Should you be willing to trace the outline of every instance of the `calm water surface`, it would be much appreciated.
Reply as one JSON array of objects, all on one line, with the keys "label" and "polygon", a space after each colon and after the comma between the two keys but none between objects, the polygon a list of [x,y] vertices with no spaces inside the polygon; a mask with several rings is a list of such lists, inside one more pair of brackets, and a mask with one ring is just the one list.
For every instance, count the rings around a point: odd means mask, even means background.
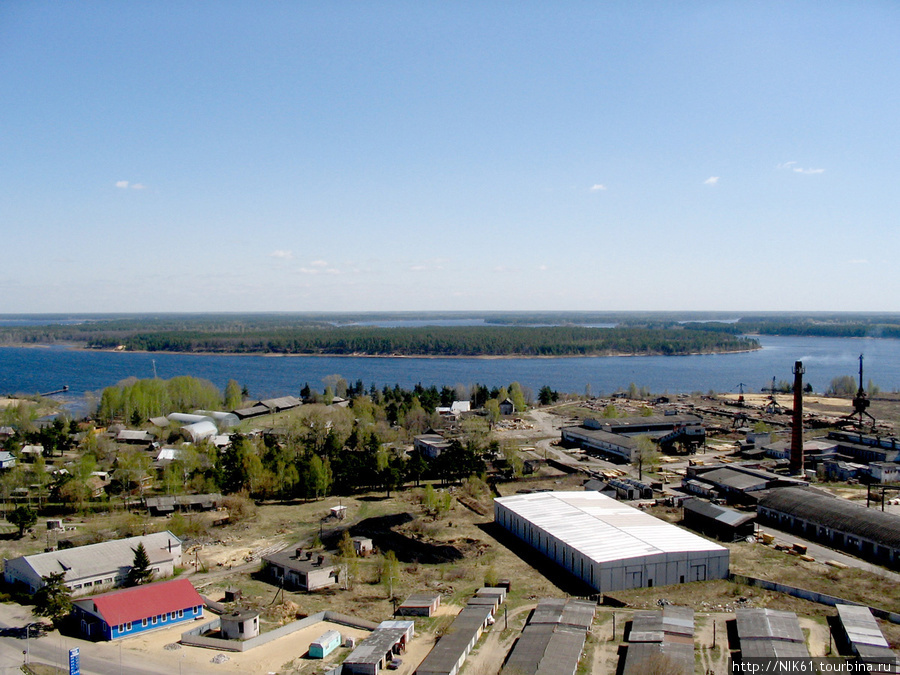
[{"label": "calm water surface", "polygon": [[183,374],[208,379],[223,390],[228,379],[236,379],[257,398],[298,393],[305,383],[322,390],[324,377],[338,373],[351,382],[361,379],[366,385],[411,387],[420,382],[426,386],[485,384],[492,387],[516,381],[536,392],[545,383],[558,391],[583,393],[588,385],[594,394],[608,393],[633,383],[655,392],[736,391],[741,382],[749,392],[770,385],[772,379],[792,381],[791,367],[796,359],[805,362],[807,380],[817,392],[825,389],[836,375],[857,375],[858,355],[865,354],[865,376],[886,391],[900,390],[900,340],[867,338],[760,337],[764,349],[747,353],[697,356],[605,357],[534,359],[309,357],[200,355],[96,352],[57,347],[0,348],[0,393],[45,393],[69,386],[69,392],[59,397],[70,404],[82,400],[86,392],[96,392],[127,377],[148,378],[155,374],[166,379]]}]

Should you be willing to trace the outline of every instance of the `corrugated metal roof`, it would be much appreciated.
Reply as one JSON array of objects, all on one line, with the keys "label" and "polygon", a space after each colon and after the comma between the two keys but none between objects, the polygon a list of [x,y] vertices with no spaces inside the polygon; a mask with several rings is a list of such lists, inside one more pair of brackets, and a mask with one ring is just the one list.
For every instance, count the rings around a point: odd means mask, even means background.
[{"label": "corrugated metal roof", "polygon": [[340,632],[336,630],[329,630],[314,641],[310,643],[310,648],[314,645],[324,648],[336,640],[340,640],[341,636]]},{"label": "corrugated metal roof", "polygon": [[579,552],[586,557],[598,563],[632,557],[662,553],[693,552],[721,552],[727,554],[727,549],[639,510],[596,492],[545,492],[496,498],[496,502]]},{"label": "corrugated metal roof", "polygon": [[467,605],[457,616],[447,633],[442,636],[416,670],[418,675],[445,675],[450,673],[466,652],[470,644],[481,629],[491,612],[491,607],[487,606]]},{"label": "corrugated metal roof", "polygon": [[722,468],[696,475],[696,477],[700,480],[726,486],[736,490],[763,489],[770,481],[770,479],[752,475],[726,468]]},{"label": "corrugated metal roof", "polygon": [[142,536],[116,540],[44,553],[24,557],[37,575],[43,577],[53,573],[66,572],[65,578],[67,582],[109,573],[117,573],[122,569],[129,569],[133,566],[135,551],[142,542],[152,564],[173,559],[173,554],[168,550],[170,541],[173,547],[180,546],[181,540],[170,532],[166,531]]},{"label": "corrugated metal roof", "polygon": [[759,506],[818,524],[848,534],[852,534],[894,548],[900,548],[900,516],[876,509],[872,509],[817,491],[809,489],[789,487],[771,491],[760,500]]},{"label": "corrugated metal roof", "polygon": [[506,675],[573,675],[582,652],[587,632],[593,620],[595,604],[584,601],[549,598],[540,600],[521,636],[517,641],[502,672]]},{"label": "corrugated metal roof", "polygon": [[110,626],[118,625],[193,607],[202,606],[204,602],[188,579],[175,579],[101,594],[75,602],[81,607],[100,616]]},{"label": "corrugated metal roof", "polygon": [[353,651],[343,663],[350,664],[378,664],[386,655],[401,639],[406,633],[405,628],[383,628],[379,627],[359,645]]},{"label": "corrugated metal roof", "polygon": [[888,648],[889,646],[873,615],[868,607],[838,604],[836,608],[845,632],[850,642],[856,645],[870,645]]},{"label": "corrugated metal roof", "polygon": [[736,610],[736,625],[742,658],[787,657],[809,657],[805,642],[805,638],[796,615],[792,612],[753,608]]},{"label": "corrugated metal roof", "polygon": [[440,599],[440,594],[422,593],[413,593],[399,607],[430,607],[435,601]]},{"label": "corrugated metal roof", "polygon": [[743,513],[694,498],[695,499],[688,499],[682,502],[685,511],[690,511],[728,526],[737,527],[745,524],[755,519],[756,513]]},{"label": "corrugated metal roof", "polygon": [[605,443],[625,449],[632,449],[637,447],[637,440],[627,436],[613,433],[598,429],[592,429],[581,426],[563,427],[561,431],[565,432],[573,437],[581,440]]},{"label": "corrugated metal roof", "polygon": [[649,672],[665,672],[669,675],[693,675],[695,666],[693,645],[670,642],[661,642],[657,643],[628,643],[622,675],[645,675]]}]

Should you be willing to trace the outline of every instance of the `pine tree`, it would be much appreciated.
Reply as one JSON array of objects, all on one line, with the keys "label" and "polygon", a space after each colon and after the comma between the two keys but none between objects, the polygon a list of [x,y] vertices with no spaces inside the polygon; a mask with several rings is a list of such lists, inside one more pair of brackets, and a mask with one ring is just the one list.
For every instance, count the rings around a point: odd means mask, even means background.
[{"label": "pine tree", "polygon": [[131,587],[148,583],[152,580],[153,572],[150,566],[150,561],[146,551],[142,543],[139,543],[135,551],[132,567],[128,574],[127,584]]},{"label": "pine tree", "polygon": [[65,582],[65,571],[42,577],[44,584],[33,596],[34,606],[34,613],[39,616],[49,617],[56,626],[71,610],[71,600],[70,591]]}]

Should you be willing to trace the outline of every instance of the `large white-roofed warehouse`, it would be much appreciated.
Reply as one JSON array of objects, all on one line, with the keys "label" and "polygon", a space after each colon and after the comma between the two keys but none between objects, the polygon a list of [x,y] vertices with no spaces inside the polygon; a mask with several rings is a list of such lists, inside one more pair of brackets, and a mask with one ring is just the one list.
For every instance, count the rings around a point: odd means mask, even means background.
[{"label": "large white-roofed warehouse", "polygon": [[729,570],[729,553],[728,549],[599,493],[586,492],[549,492],[513,495],[494,499],[494,518],[497,523],[601,593],[643,587],[726,578]]}]

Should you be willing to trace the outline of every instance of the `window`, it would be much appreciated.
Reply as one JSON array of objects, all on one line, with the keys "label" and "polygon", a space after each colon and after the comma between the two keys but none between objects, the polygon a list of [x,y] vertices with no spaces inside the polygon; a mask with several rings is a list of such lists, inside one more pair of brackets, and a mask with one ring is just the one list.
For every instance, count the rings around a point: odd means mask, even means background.
[{"label": "window", "polygon": [[183,610],[178,610],[178,618],[183,618],[184,614]]},{"label": "window", "polygon": [[131,631],[132,629],[132,622],[127,622],[126,625],[126,629],[127,631]]},{"label": "window", "polygon": [[158,622],[158,614],[157,616],[153,616],[151,619],[151,623],[152,625],[156,625]]},{"label": "window", "polygon": [[145,618],[144,617],[141,621],[142,628],[143,627],[147,627],[148,623],[148,620]]},{"label": "window", "polygon": [[170,620],[175,620],[176,616],[174,611],[172,612],[170,612],[169,615]]},{"label": "window", "polygon": [[118,627],[118,632],[120,633],[124,632],[125,628],[125,626],[124,624],[120,624]]},{"label": "window", "polygon": [[76,590],[82,588],[82,585],[80,584],[75,584],[72,586],[73,590]]}]

